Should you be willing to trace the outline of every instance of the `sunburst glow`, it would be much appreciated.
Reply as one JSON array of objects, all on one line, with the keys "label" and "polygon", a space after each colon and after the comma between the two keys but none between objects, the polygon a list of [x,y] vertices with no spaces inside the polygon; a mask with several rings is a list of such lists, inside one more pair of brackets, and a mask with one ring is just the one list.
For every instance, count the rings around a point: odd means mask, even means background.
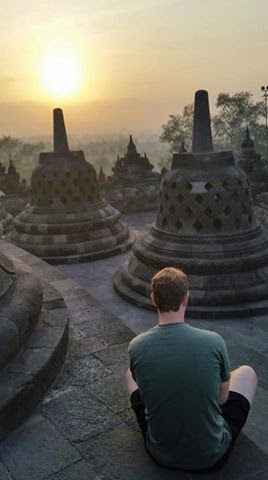
[{"label": "sunburst glow", "polygon": [[57,97],[70,97],[74,95],[79,89],[81,81],[81,76],[77,62],[73,58],[65,56],[59,56],[55,57],[52,57],[45,60],[43,65],[42,80],[44,90],[46,90],[48,94],[53,95]]}]

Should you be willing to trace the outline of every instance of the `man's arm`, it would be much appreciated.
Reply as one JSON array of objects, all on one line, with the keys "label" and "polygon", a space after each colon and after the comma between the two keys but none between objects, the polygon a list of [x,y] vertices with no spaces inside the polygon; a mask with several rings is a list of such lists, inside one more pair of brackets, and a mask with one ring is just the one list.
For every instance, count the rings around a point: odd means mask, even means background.
[{"label": "man's arm", "polygon": [[131,396],[134,391],[138,389],[138,386],[133,377],[133,375],[131,372],[130,368],[128,368],[125,376],[127,388],[129,396]]},{"label": "man's arm", "polygon": [[218,400],[219,405],[222,405],[227,401],[229,393],[229,388],[230,382],[229,380],[225,382],[223,382],[220,384]]}]

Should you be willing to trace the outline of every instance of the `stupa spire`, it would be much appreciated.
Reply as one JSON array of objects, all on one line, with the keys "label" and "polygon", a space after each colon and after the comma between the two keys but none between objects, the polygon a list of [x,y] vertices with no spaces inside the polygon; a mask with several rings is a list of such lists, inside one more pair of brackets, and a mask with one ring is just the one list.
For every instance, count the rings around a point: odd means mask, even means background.
[{"label": "stupa spire", "polygon": [[132,135],[130,133],[128,148],[127,146],[128,152],[135,152],[136,154],[137,149],[136,151],[136,146],[134,142],[133,141]]},{"label": "stupa spire", "polygon": [[194,115],[193,140],[192,149],[193,153],[213,152],[213,146],[211,130],[211,126],[209,106],[208,93],[206,90],[199,90],[195,92]]},{"label": "stupa spire", "polygon": [[63,113],[63,109],[57,108],[53,110],[53,125],[54,147],[54,152],[64,152],[69,151],[68,142],[65,126]]}]

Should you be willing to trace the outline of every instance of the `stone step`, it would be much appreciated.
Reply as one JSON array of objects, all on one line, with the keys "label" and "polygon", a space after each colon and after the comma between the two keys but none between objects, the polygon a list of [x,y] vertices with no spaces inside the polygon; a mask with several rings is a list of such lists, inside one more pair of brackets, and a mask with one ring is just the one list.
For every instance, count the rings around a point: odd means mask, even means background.
[{"label": "stone step", "polygon": [[[39,316],[37,325],[21,350],[0,374],[0,440],[3,440],[11,431],[15,429],[31,414],[54,380],[62,367],[66,354],[68,342],[68,311],[60,294],[52,287],[44,291],[44,305]],[[55,301],[57,296],[58,302]]]},{"label": "stone step", "polygon": [[[261,300],[259,301],[237,304],[221,306],[200,306],[202,305],[197,306],[189,305],[187,309],[187,319],[227,319],[248,318],[254,316],[268,314],[268,300]],[[155,309],[151,302],[149,295],[145,296],[131,288],[127,284],[123,279],[122,274],[125,270],[127,263],[126,261],[121,270],[120,269],[114,274],[113,282],[115,290],[122,298],[139,307],[149,310],[155,310]],[[139,284],[146,283],[136,279],[138,288]]]}]

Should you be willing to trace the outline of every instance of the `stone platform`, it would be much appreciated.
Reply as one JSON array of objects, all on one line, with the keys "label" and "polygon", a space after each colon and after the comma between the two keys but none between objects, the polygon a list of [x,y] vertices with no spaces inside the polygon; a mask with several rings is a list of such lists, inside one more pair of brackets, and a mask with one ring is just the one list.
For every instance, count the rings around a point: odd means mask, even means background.
[{"label": "stone platform", "polygon": [[[133,334],[132,327],[138,332],[153,326],[155,319],[153,312],[141,310],[127,304],[113,292],[111,280],[114,272],[129,254],[85,264],[60,266],[60,271],[33,259],[31,255],[23,253],[23,261],[27,263],[27,255],[35,274],[44,281],[49,281],[62,295],[70,312],[70,339],[67,360],[60,375],[36,412],[27,423],[0,445],[0,480],[186,480],[202,479],[207,480],[268,480],[268,391],[267,371],[268,365],[267,350],[268,326],[266,318],[224,321],[192,321],[191,324],[212,329],[222,334],[226,340],[233,368],[242,363],[251,363],[257,371],[260,382],[255,403],[246,428],[237,443],[229,462],[221,472],[205,475],[166,470],[155,465],[144,451],[142,438],[130,408],[124,385],[124,374],[128,364],[127,345]],[[138,232],[148,228],[153,214],[147,213],[140,215],[128,215],[125,219]]]}]

